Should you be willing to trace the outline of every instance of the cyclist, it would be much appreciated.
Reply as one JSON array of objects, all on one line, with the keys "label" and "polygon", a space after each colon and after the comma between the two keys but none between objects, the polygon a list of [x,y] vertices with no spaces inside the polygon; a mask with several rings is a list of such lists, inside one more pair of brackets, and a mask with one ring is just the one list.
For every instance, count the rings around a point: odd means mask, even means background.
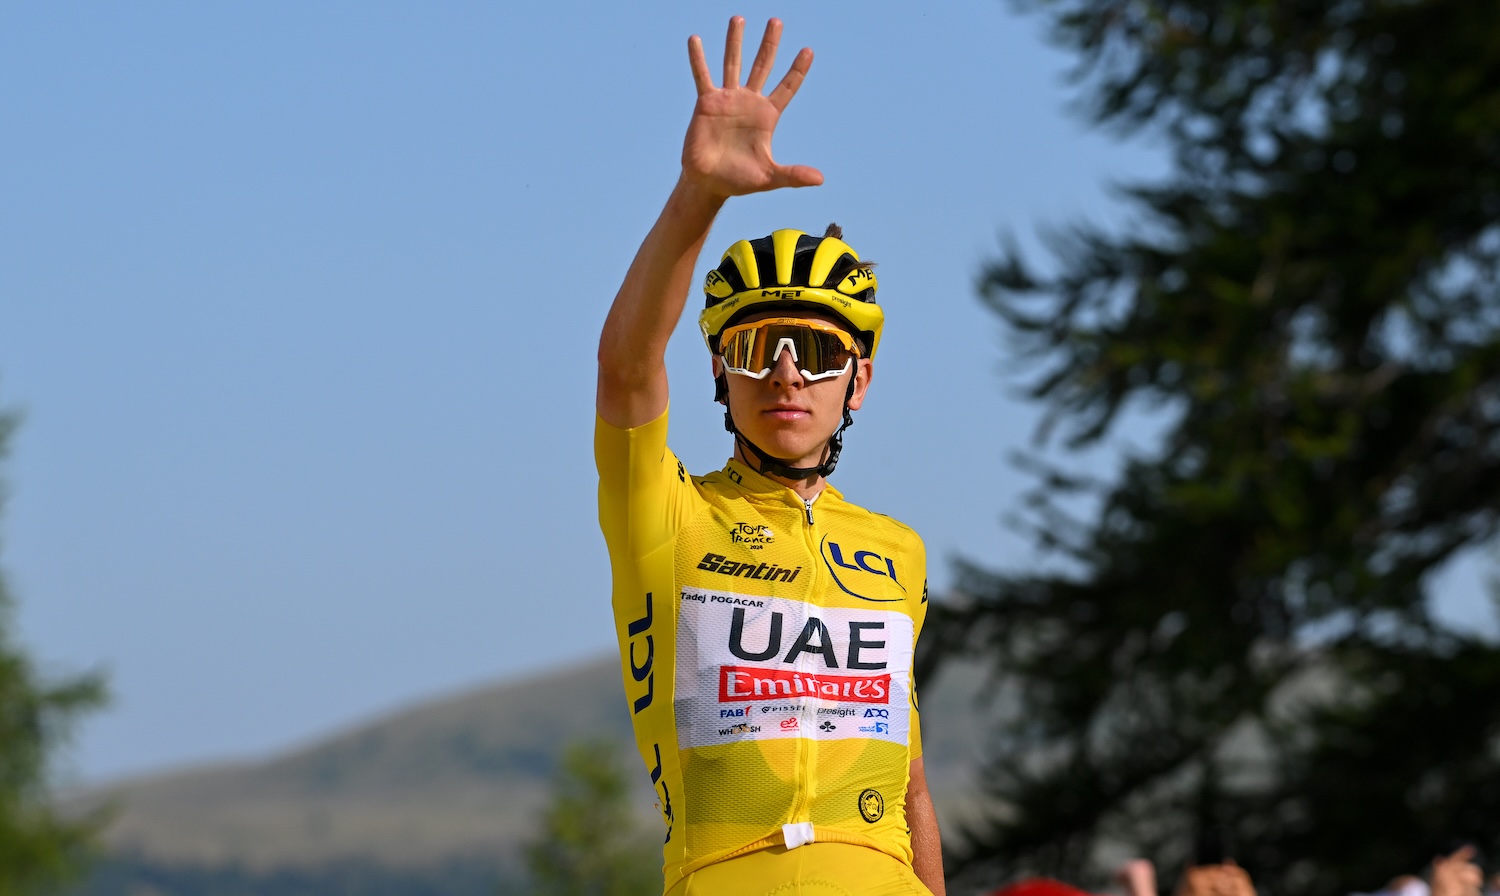
[{"label": "cyclist", "polygon": [[667,894],[757,894],[791,892],[943,894],[939,833],[923,769],[910,657],[927,608],[925,553],[919,536],[900,523],[850,504],[827,482],[841,451],[843,431],[866,398],[883,325],[875,275],[832,227],[821,237],[790,230],[734,243],[707,277],[701,324],[734,448],[727,466],[704,477],[690,476],[666,445],[668,400],[665,348],[686,301],[696,262],[718,210],[733,195],[822,183],[815,168],[778,165],[769,151],[774,128],[811,67],[812,51],[803,48],[778,86],[763,95],[779,41],[781,22],[771,19],[744,84],[740,85],[742,18],[729,23],[721,87],[715,87],[698,37],[688,42],[698,100],[684,140],[682,175],[633,262],[607,316],[600,342],[595,451],[600,477],[600,518],[611,557],[614,608],[624,684],[638,744],[666,823],[665,886]]}]

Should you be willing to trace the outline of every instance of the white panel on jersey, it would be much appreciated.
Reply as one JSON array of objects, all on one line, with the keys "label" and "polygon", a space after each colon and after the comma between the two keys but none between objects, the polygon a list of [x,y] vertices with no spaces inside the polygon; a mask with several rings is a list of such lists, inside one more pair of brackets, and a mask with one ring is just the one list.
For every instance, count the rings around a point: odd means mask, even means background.
[{"label": "white panel on jersey", "polygon": [[913,623],[904,613],[876,608],[828,608],[792,600],[686,588],[679,595],[675,692],[675,713],[680,747],[699,747],[739,741],[802,737],[821,740],[874,739],[903,744],[908,742]]}]

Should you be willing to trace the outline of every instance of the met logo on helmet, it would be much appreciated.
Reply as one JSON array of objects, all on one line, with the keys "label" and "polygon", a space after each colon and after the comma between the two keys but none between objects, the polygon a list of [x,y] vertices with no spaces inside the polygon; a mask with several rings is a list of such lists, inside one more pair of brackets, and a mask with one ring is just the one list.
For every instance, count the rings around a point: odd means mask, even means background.
[{"label": "met logo on helmet", "polygon": [[820,549],[824,560],[837,585],[845,592],[860,599],[876,602],[900,602],[904,597],[874,597],[860,591],[873,592],[873,588],[866,584],[869,575],[887,578],[904,592],[907,588],[900,582],[894,560],[868,550],[849,550],[824,536]]}]

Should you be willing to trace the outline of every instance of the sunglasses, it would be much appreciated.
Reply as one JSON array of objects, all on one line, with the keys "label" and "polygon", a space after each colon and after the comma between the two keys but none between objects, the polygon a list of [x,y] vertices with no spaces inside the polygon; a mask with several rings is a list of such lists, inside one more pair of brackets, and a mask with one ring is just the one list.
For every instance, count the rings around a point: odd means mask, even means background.
[{"label": "sunglasses", "polygon": [[839,376],[849,369],[860,355],[859,348],[851,334],[836,325],[813,319],[784,317],[762,319],[726,328],[720,336],[720,353],[727,371],[759,380],[767,377],[778,362],[783,351],[789,351],[801,374],[807,381],[818,381]]}]

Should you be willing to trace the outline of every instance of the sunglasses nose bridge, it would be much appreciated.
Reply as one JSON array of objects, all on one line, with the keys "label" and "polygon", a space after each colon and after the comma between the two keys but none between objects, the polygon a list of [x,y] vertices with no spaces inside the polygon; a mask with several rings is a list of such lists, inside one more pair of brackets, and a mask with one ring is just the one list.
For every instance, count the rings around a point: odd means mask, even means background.
[{"label": "sunglasses nose bridge", "polygon": [[801,368],[801,363],[795,342],[790,337],[782,337],[778,342],[770,359],[767,374],[767,382],[784,385],[789,385],[802,382],[805,378],[805,373]]},{"label": "sunglasses nose bridge", "polygon": [[779,340],[772,354],[772,362],[773,366],[779,364],[783,351],[789,352],[794,365],[800,363],[800,360],[794,340],[790,337],[783,336]]}]

